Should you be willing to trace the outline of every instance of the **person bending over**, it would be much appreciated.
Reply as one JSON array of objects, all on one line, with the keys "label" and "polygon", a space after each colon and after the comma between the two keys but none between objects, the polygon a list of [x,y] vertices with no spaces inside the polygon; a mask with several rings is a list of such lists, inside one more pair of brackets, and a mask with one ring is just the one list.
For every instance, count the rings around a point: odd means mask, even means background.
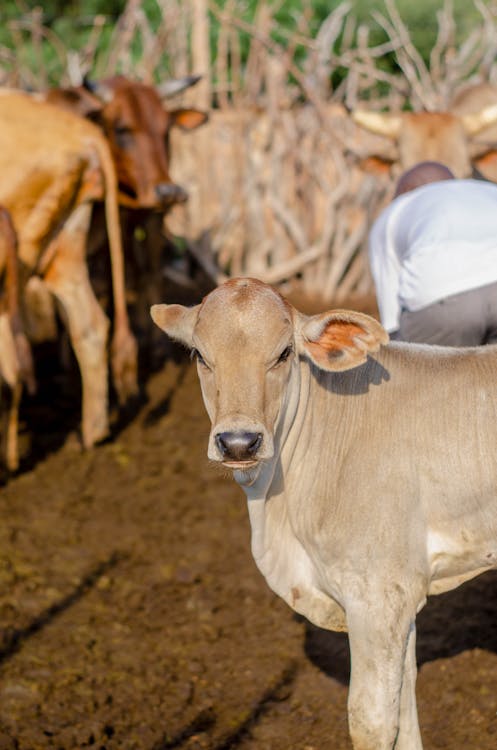
[{"label": "person bending over", "polygon": [[451,346],[472,346],[497,342],[497,184],[471,179],[456,179],[448,168],[438,162],[421,162],[406,172],[399,178],[393,200],[374,222],[369,237],[369,259],[376,290],[381,322],[393,339]]}]

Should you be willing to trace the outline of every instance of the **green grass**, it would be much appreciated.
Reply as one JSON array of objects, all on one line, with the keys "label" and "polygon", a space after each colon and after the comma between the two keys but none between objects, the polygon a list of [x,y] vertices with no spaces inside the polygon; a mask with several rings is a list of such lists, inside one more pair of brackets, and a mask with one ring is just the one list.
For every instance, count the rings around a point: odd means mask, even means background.
[{"label": "green grass", "polygon": [[[62,39],[65,47],[78,50],[86,43],[93,19],[98,13],[107,17],[107,25],[101,37],[94,73],[99,71],[98,61],[105,58],[112,30],[125,6],[125,0],[84,0],[80,2],[61,0],[22,0],[2,0],[0,15],[0,44],[14,51],[14,40],[9,28],[9,22],[20,18],[33,9],[42,6],[44,24]],[[397,8],[410,33],[416,47],[427,63],[437,34],[437,14],[443,3],[432,0],[397,0]],[[311,35],[315,34],[326,16],[340,4],[340,0],[315,0],[306,3],[302,0],[277,0],[275,17],[282,30],[291,31],[296,29],[298,19],[307,8],[306,19]],[[379,43],[385,40],[385,33],[374,20],[372,14],[375,10],[387,15],[383,0],[351,0],[352,12],[357,20],[371,26],[371,43]],[[475,24],[481,22],[481,16],[469,0],[453,0],[459,43],[468,35]],[[42,41],[41,54],[51,84],[57,84],[62,71],[61,63],[50,42]],[[24,31],[22,48],[15,50],[17,57],[36,75],[39,64],[28,33]],[[237,11],[242,18],[249,23],[253,22],[258,5],[263,0],[237,0]],[[157,28],[160,21],[160,12],[155,0],[143,0],[143,8],[153,27]],[[214,50],[217,33],[216,21],[212,17],[212,44]],[[395,58],[391,56],[382,62],[391,70],[395,70]],[[138,39],[131,50],[135,60],[140,54],[140,43]],[[286,44],[286,34],[275,31],[274,36],[279,43]],[[305,56],[305,48],[298,47],[295,53],[297,63]],[[242,41],[242,51],[246,55],[250,42],[246,36]],[[227,0],[216,0],[219,6],[223,6]],[[166,57],[161,66],[167,68]]]}]

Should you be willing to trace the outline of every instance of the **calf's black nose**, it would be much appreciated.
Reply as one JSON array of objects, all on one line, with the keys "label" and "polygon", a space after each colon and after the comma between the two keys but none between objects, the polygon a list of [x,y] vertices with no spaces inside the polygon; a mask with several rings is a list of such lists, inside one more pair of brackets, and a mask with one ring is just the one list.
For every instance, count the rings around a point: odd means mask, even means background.
[{"label": "calf's black nose", "polygon": [[155,190],[157,197],[164,203],[181,203],[186,201],[188,197],[187,192],[180,186],[173,183],[161,183],[156,185]]},{"label": "calf's black nose", "polygon": [[215,437],[215,443],[224,460],[229,460],[240,461],[252,459],[261,445],[263,437],[262,433],[257,433],[245,431],[227,432],[218,433]]}]

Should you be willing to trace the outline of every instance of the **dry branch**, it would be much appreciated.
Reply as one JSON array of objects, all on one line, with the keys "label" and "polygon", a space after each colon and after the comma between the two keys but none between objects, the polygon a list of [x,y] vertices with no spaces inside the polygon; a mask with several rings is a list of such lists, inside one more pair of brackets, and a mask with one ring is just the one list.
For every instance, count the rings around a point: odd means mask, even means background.
[{"label": "dry branch", "polygon": [[[473,0],[481,18],[459,44],[451,0],[437,13],[438,33],[427,66],[392,0],[386,0],[386,13],[373,13],[374,22],[387,34],[387,41],[373,45],[370,24],[357,24],[353,2],[341,3],[330,13],[314,36],[309,29],[313,4],[306,0],[291,30],[278,25],[277,12],[284,1],[259,2],[251,24],[243,15],[245,4],[230,0],[221,5],[215,0],[155,0],[160,17],[152,22],[141,0],[129,0],[113,31],[106,55],[102,55],[101,44],[108,19],[100,16],[84,21],[89,31],[87,42],[81,50],[68,50],[65,42],[44,25],[41,10],[26,11],[8,27],[17,52],[0,46],[0,80],[9,85],[43,89],[48,79],[42,51],[49,45],[61,68],[60,85],[80,83],[85,74],[109,75],[120,72],[151,82],[163,75],[167,63],[171,77],[204,72],[203,84],[195,89],[196,105],[210,110],[210,123],[194,134],[173,134],[173,179],[186,186],[190,194],[178,233],[186,237],[190,252],[215,284],[233,275],[256,274],[272,284],[291,284],[296,277],[301,288],[324,298],[342,298],[348,294],[372,290],[366,253],[368,227],[388,194],[388,178],[375,178],[361,170],[358,154],[366,155],[368,148],[353,139],[357,137],[342,102],[352,109],[367,99],[367,107],[443,110],[464,82],[497,81],[497,5],[479,0]],[[212,68],[209,60],[209,17],[219,24]],[[400,71],[385,70],[381,62],[386,54],[394,54]],[[28,40],[36,55],[36,68],[22,52]],[[330,85],[339,74],[343,78],[333,92]]]}]

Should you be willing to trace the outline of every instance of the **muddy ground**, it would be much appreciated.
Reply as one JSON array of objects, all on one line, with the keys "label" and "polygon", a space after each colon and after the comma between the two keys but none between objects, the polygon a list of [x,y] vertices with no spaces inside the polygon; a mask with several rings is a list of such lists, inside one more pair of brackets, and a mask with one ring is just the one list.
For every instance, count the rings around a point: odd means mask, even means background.
[{"label": "muddy ground", "polygon": [[[24,410],[24,420],[35,426],[30,455],[19,474],[0,489],[0,750],[19,750],[97,748],[101,750],[155,750],[204,748],[210,750],[344,750],[349,747],[346,718],[348,651],[346,636],[323,632],[296,615],[267,588],[249,553],[249,524],[242,492],[230,479],[210,466],[205,455],[208,429],[193,365],[174,349],[153,376],[148,377],[143,401],[115,426],[112,440],[90,452],[81,453],[77,438],[78,395],[57,372]],[[419,617],[418,658],[420,665],[417,695],[425,750],[495,750],[497,746],[497,574],[487,574],[455,591],[432,599]]]}]

